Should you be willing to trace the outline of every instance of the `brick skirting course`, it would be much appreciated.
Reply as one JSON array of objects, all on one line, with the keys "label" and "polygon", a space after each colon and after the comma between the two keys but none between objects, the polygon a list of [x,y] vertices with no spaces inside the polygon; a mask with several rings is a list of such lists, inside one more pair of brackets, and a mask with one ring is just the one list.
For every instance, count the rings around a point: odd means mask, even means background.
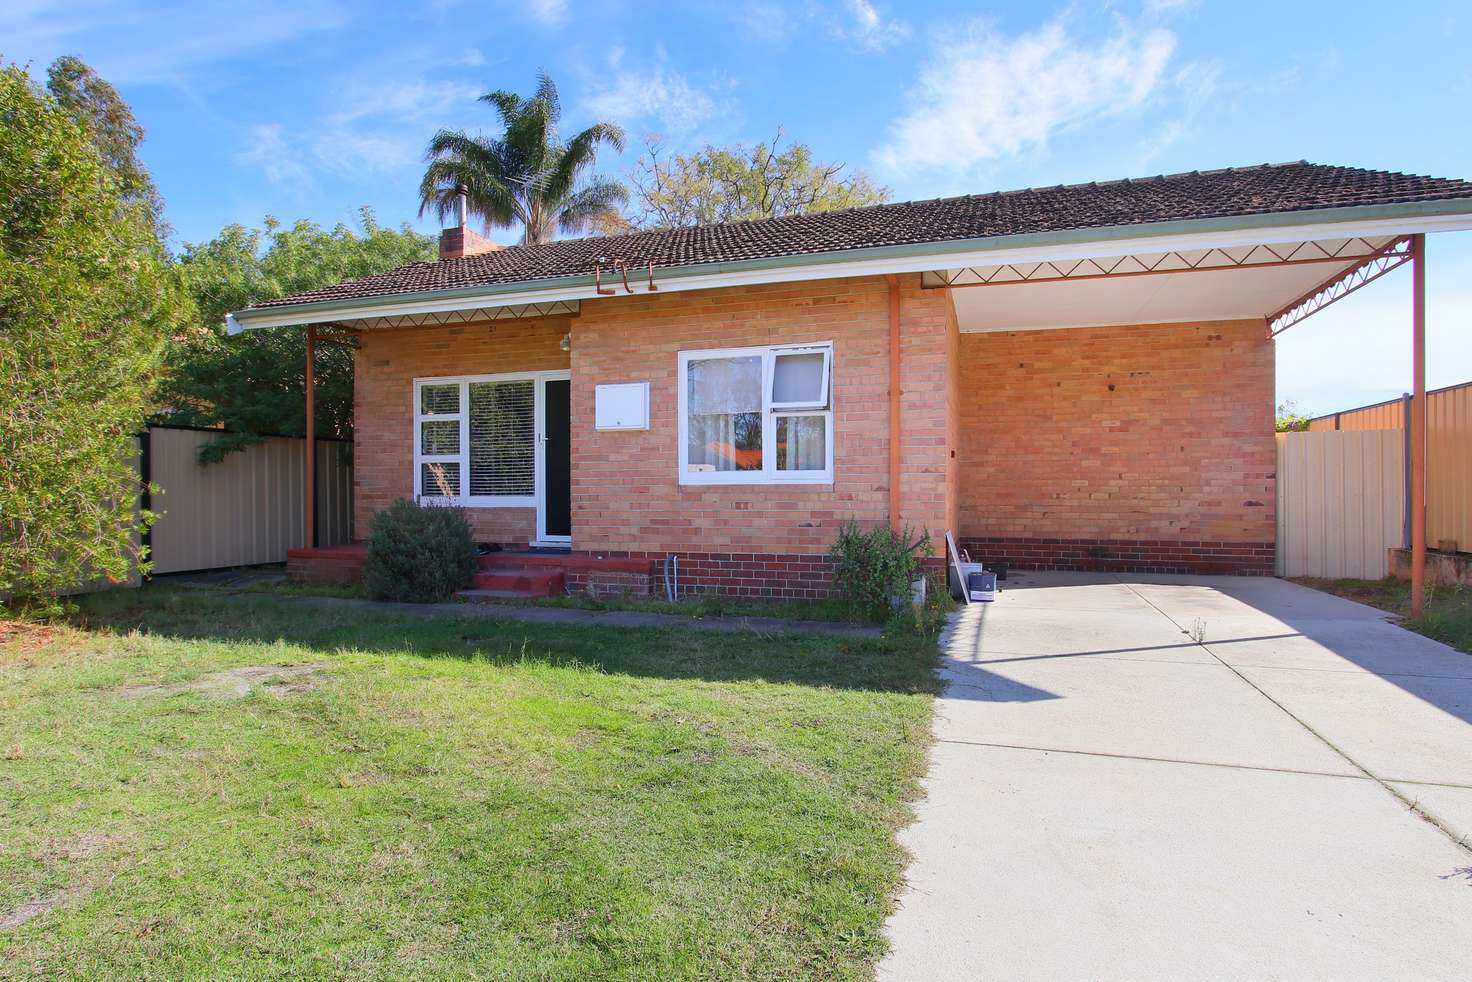
[{"label": "brick skirting course", "polygon": [[964,538],[961,544],[977,562],[1020,570],[1061,570],[1188,574],[1274,575],[1275,544],[1271,542],[1245,543],[1194,541],[971,537]]},{"label": "brick skirting course", "polygon": [[[678,587],[680,595],[711,594],[755,599],[812,600],[826,598],[833,593],[833,562],[827,554],[685,553],[678,553]],[[653,564],[650,576],[653,593],[661,594],[664,588],[662,568],[666,553],[600,551],[594,554],[602,557],[650,560]],[[570,580],[570,587],[583,585]]]},{"label": "brick skirting course", "polygon": [[[755,599],[792,600],[817,600],[833,593],[833,562],[827,554],[685,553],[678,553],[678,587],[681,595],[712,594]],[[595,596],[619,595],[664,595],[663,564],[667,553],[577,550],[567,553],[520,553],[511,551],[489,554],[505,566],[559,569],[565,574],[568,593]],[[361,544],[324,549],[292,550],[288,570],[290,580],[300,583],[359,583],[367,548]]]}]

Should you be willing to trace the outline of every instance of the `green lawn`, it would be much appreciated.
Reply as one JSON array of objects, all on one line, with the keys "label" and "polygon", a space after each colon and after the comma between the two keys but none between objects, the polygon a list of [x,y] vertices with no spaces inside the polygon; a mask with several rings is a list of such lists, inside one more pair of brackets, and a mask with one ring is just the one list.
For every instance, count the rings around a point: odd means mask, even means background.
[{"label": "green lawn", "polygon": [[[698,595],[671,602],[658,596],[612,595],[607,597],[565,596],[519,600],[499,600],[495,603],[513,606],[543,606],[575,609],[637,611],[699,618],[716,617],[756,617],[837,622],[858,620],[850,604],[840,599],[799,601],[743,600],[710,595]],[[367,590],[361,585],[254,583],[243,588],[243,592],[283,596],[320,596],[369,600]]]},{"label": "green lawn", "polygon": [[[1425,615],[1419,620],[1406,620],[1403,626],[1472,654],[1472,590],[1463,587],[1430,585],[1426,589]],[[1380,580],[1300,578],[1292,578],[1297,582],[1409,618],[1410,608],[1410,587],[1408,582],[1391,577]]]},{"label": "green lawn", "polygon": [[152,588],[91,598],[74,627],[0,635],[0,974],[6,977],[703,978],[866,978],[883,949],[882,930],[904,863],[893,838],[923,773],[935,664],[934,642],[907,635],[881,641],[548,627],[468,618],[427,619],[302,608],[270,596],[228,598]]}]

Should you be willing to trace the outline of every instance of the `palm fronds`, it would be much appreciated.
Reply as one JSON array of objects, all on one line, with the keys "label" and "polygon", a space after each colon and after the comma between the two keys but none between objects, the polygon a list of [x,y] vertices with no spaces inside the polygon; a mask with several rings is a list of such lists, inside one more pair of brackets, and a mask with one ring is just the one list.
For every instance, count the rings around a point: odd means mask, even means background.
[{"label": "palm fronds", "polygon": [[622,152],[625,134],[617,125],[599,122],[585,129],[564,144],[557,130],[562,111],[556,85],[546,73],[539,73],[535,93],[528,99],[503,89],[486,93],[479,99],[495,108],[503,128],[500,137],[471,136],[462,130],[439,130],[426,148],[427,167],[420,186],[420,215],[430,211],[442,220],[455,212],[457,196],[464,190],[469,210],[489,227],[523,226],[523,243],[534,244],[549,241],[559,230],[570,233],[608,226],[627,199],[627,190],[617,181],[588,174],[600,146],[607,145]]}]

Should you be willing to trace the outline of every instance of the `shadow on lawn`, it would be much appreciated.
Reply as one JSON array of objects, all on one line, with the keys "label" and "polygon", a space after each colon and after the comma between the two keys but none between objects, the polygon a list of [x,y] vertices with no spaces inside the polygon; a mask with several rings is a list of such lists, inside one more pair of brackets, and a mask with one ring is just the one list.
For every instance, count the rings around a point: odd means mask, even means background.
[{"label": "shadow on lawn", "polygon": [[681,627],[652,628],[541,624],[504,620],[481,614],[426,617],[390,610],[317,607],[267,595],[218,596],[206,592],[147,587],[139,590],[111,591],[84,598],[73,619],[80,628],[136,631],[176,639],[273,644],[282,641],[328,655],[344,650],[509,664],[525,661],[652,678],[767,682],[903,693],[937,693],[942,685],[935,671],[939,655],[934,639],[917,635],[886,636],[882,639],[748,633],[722,634]]}]

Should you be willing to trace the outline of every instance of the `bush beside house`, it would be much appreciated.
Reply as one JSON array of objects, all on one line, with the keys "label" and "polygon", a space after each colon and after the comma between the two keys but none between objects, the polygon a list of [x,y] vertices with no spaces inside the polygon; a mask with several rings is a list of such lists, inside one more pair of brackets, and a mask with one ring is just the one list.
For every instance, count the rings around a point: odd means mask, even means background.
[{"label": "bush beside house", "polygon": [[476,568],[476,549],[465,513],[461,508],[422,505],[408,499],[401,499],[376,514],[371,523],[364,577],[370,596],[380,600],[423,603],[442,602],[470,585]]},{"label": "bush beside house", "polygon": [[912,583],[923,574],[921,557],[929,554],[931,541],[927,530],[917,538],[908,526],[900,533],[887,526],[877,527],[866,533],[852,519],[841,527],[831,551],[835,566],[834,577],[838,595],[846,600],[856,614],[871,620],[883,620],[909,603]]}]

